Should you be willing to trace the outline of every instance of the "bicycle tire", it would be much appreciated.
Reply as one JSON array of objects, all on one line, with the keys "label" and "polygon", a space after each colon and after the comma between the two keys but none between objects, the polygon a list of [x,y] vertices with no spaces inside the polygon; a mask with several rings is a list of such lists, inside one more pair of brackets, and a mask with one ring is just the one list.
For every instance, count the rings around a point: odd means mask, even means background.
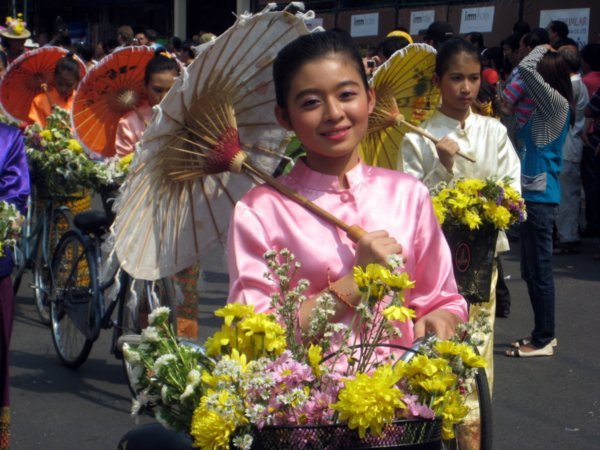
[{"label": "bicycle tire", "polygon": [[71,221],[64,208],[57,208],[52,211],[52,215],[47,230],[47,236],[42,236],[42,241],[37,247],[33,269],[33,279],[34,301],[41,322],[46,325],[50,325],[50,310],[49,293],[51,281],[50,276],[50,268],[52,255],[57,246],[60,239],[64,233],[70,229]]},{"label": "bicycle tire", "polygon": [[[129,337],[124,341],[130,343],[136,340],[135,337],[140,335],[142,330],[147,324],[147,316],[151,312],[158,306],[165,306],[169,307],[171,311],[169,321],[174,330],[176,330],[176,309],[175,288],[172,280],[168,278],[163,278],[154,282],[148,281],[143,281],[141,293],[136,303],[137,311],[131,311],[129,307],[129,300],[132,294],[129,285],[119,304],[118,315],[117,337]],[[138,393],[132,382],[133,376],[131,366],[122,355],[122,350],[119,348],[115,348],[115,354],[121,358],[124,375],[131,394],[132,398],[136,398]],[[148,295],[153,292],[156,294],[159,304],[158,304]]]},{"label": "bicycle tire", "polygon": [[52,258],[52,285],[50,299],[50,312],[52,336],[55,349],[60,360],[68,368],[75,369],[85,362],[99,331],[99,320],[96,309],[96,299],[98,292],[96,262],[93,252],[87,247],[85,239],[76,230],[71,230],[63,235]]}]

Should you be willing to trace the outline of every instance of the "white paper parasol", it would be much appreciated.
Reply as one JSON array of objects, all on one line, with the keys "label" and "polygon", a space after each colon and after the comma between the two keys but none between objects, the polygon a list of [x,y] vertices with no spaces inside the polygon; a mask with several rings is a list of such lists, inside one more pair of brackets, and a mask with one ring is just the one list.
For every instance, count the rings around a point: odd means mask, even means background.
[{"label": "white paper parasol", "polygon": [[308,31],[303,21],[311,15],[264,11],[253,16],[246,15],[239,18],[233,26],[215,40],[199,47],[199,54],[188,68],[187,75],[178,80],[158,107],[134,158],[134,165],[122,189],[113,230],[115,237],[115,250],[122,267],[135,278],[156,279],[173,274],[199,261],[200,256],[222,251],[232,210],[236,200],[248,191],[254,183],[252,177],[229,173],[230,167],[220,167],[227,158],[211,160],[198,154],[198,148],[209,150],[222,148],[226,153],[233,144],[247,153],[253,165],[271,173],[281,159],[288,135],[276,122],[274,115],[275,97],[271,70],[273,61],[280,48]]}]

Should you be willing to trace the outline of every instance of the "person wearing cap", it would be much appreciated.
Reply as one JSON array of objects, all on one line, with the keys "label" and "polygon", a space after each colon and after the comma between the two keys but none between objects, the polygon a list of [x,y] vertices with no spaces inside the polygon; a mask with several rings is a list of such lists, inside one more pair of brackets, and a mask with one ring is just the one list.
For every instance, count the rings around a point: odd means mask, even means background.
[{"label": "person wearing cap", "polygon": [[424,32],[423,41],[437,49],[439,48],[440,44],[454,37],[454,31],[452,26],[446,22],[440,21],[433,21],[429,26]]},{"label": "person wearing cap", "polygon": [[23,19],[23,14],[19,13],[16,18],[8,17],[6,19],[6,27],[1,29],[0,30],[0,35],[2,39],[2,45],[6,59],[7,64],[9,64],[25,52],[25,42],[31,35],[30,31],[26,29],[26,23]]}]

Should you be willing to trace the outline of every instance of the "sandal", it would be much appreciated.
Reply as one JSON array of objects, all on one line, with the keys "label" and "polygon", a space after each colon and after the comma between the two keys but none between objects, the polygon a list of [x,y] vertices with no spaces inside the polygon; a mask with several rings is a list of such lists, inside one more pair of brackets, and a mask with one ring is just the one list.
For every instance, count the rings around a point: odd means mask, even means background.
[{"label": "sandal", "polygon": [[[513,348],[519,348],[531,344],[531,338],[530,336],[528,337],[522,338],[518,340],[511,342],[510,345]],[[552,347],[557,347],[558,343],[557,338],[553,338],[549,343]]]},{"label": "sandal", "polygon": [[[526,345],[519,348],[512,348],[505,351],[505,355],[508,357],[512,357],[527,358],[531,357],[552,356],[554,353],[554,347],[551,342],[545,346],[540,348],[534,347],[530,345]],[[527,348],[532,350],[525,351],[523,350]]]}]

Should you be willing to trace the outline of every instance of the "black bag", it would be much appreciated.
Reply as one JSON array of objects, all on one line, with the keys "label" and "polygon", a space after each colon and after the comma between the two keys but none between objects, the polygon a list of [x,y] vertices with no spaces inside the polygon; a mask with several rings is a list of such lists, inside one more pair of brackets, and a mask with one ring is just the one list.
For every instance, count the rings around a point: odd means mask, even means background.
[{"label": "black bag", "polygon": [[493,266],[498,230],[491,224],[482,225],[478,230],[471,230],[465,225],[445,224],[441,226],[451,251],[453,268],[459,291],[470,304],[488,302],[490,298],[491,285]]}]

